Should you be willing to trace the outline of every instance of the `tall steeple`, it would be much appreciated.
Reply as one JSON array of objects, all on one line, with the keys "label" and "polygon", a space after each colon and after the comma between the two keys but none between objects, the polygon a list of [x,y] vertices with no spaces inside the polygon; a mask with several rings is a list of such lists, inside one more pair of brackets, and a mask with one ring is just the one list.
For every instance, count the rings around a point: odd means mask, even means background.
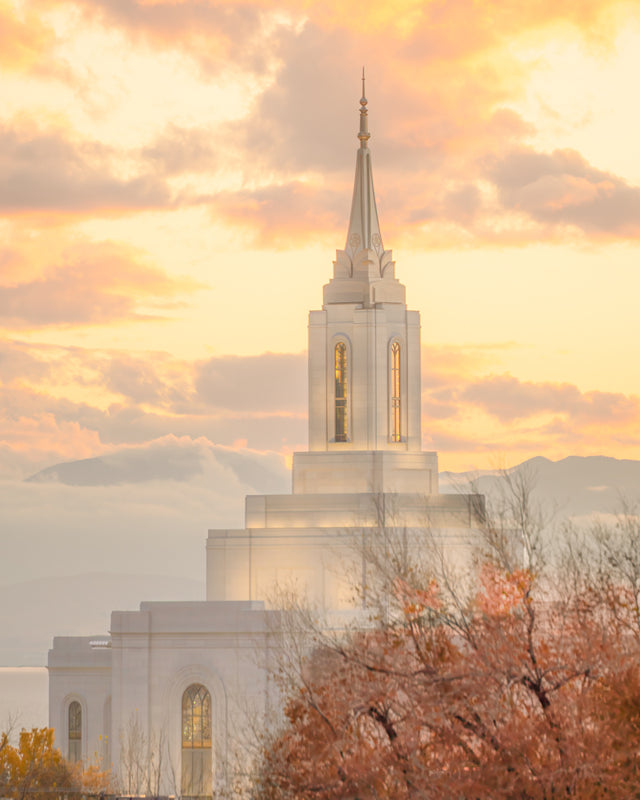
[{"label": "tall steeple", "polygon": [[372,173],[371,154],[368,147],[369,140],[367,99],[365,92],[365,72],[363,66],[362,81],[362,96],[360,100],[360,125],[358,136],[360,147],[357,153],[354,187],[349,225],[345,247],[345,251],[352,259],[362,249],[373,249],[379,257],[383,253],[383,247],[376,205]]},{"label": "tall steeple", "polygon": [[362,96],[360,100],[360,124],[357,136],[360,144],[357,154],[354,186],[348,232],[344,250],[337,250],[333,278],[324,288],[324,303],[357,303],[367,308],[383,302],[405,304],[405,288],[395,277],[395,265],[392,259],[392,252],[384,249],[379,225],[372,174],[371,153],[368,146],[369,138],[367,99],[365,93],[365,77],[363,68],[362,83]]}]

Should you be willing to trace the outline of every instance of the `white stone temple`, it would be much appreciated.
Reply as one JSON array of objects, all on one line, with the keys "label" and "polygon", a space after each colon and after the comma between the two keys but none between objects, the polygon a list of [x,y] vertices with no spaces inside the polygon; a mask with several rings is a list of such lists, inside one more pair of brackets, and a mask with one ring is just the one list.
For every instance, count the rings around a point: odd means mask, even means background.
[{"label": "white stone temple", "polygon": [[266,668],[274,654],[279,612],[268,607],[278,586],[294,587],[318,608],[330,614],[347,614],[354,606],[354,540],[387,525],[409,529],[414,543],[428,536],[454,561],[467,560],[473,543],[475,501],[464,495],[439,494],[437,454],[421,449],[420,315],[406,308],[405,287],[397,280],[391,251],[384,249],[375,202],[369,141],[367,100],[360,100],[360,126],[353,197],[345,248],[336,252],[332,279],[324,286],[322,308],[309,314],[309,451],[293,454],[292,494],[246,497],[244,530],[209,530],[206,548],[207,600],[202,602],[143,602],[138,611],[113,611],[109,635],[91,637],[55,637],[49,655],[49,715],[59,748],[71,759],[92,762],[96,756],[122,780],[125,792],[145,792],[146,784],[133,786],[134,762],[142,760],[142,750],[162,751],[162,765],[157,769],[160,794],[206,796],[225,784],[232,743],[248,707],[259,714],[276,701]]}]

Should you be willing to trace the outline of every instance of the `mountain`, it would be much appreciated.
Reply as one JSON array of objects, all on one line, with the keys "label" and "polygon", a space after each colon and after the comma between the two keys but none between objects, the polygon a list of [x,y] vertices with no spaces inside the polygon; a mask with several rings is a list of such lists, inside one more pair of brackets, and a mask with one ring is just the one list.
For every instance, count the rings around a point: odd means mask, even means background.
[{"label": "mountain", "polygon": [[[512,475],[520,475],[528,480],[532,489],[532,498],[557,520],[568,517],[580,517],[596,513],[605,514],[618,512],[625,501],[632,504],[640,502],[640,460],[621,460],[604,456],[582,457],[571,456],[555,462],[543,457],[534,458],[507,470]],[[458,473],[444,472],[440,474],[440,490],[444,492],[469,491],[472,483],[476,490],[491,497],[496,495],[505,480],[499,471],[478,473]]]},{"label": "mountain", "polygon": [[[107,632],[111,609],[136,609],[142,600],[198,599],[204,597],[204,549],[208,528],[240,528],[245,494],[290,492],[290,472],[280,454],[222,448],[203,440],[168,437],[138,448],[126,448],[100,457],[57,464],[39,472],[25,481],[0,481],[1,536],[0,581],[0,665],[43,665],[52,635],[89,635]],[[539,457],[509,469],[510,474],[525,476],[531,481],[533,499],[555,515],[554,521],[617,511],[622,496],[633,502],[640,500],[640,461],[598,457],[571,457],[555,462]],[[442,492],[469,491],[471,484],[490,497],[498,493],[505,479],[496,471],[476,474],[442,472],[439,479]]]}]

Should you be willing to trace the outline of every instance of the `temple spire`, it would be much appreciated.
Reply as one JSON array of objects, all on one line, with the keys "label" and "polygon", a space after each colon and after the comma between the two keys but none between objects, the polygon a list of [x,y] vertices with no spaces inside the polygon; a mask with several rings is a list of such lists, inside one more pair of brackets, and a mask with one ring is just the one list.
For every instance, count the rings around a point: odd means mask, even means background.
[{"label": "temple spire", "polygon": [[369,137],[370,139],[370,134],[368,130],[368,117],[367,102],[365,91],[365,69],[363,65],[362,76],[362,96],[360,100],[360,129],[358,135],[361,145],[360,143],[361,148],[366,148]]},{"label": "temple spire", "polygon": [[372,175],[371,156],[368,146],[369,138],[367,100],[365,94],[365,74],[363,66],[362,81],[362,96],[360,100],[360,127],[357,135],[360,142],[360,147],[357,153],[354,187],[349,226],[345,250],[352,260],[360,250],[374,250],[379,257],[383,253],[383,248],[378,219]]}]

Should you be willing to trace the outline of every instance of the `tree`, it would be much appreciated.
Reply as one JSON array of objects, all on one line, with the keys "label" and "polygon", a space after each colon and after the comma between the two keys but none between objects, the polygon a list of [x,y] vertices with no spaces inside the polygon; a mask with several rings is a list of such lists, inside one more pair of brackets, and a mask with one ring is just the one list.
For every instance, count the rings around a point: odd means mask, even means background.
[{"label": "tree", "polygon": [[0,792],[2,796],[22,800],[30,795],[36,795],[40,798],[58,798],[62,792],[66,795],[104,792],[109,790],[110,780],[108,774],[93,766],[83,770],[81,764],[70,764],[53,745],[54,731],[49,728],[34,729],[30,730],[22,730],[19,735],[17,746],[12,745],[8,731],[0,734]]},{"label": "tree", "polygon": [[[370,620],[370,626],[332,639],[315,629],[315,650],[301,663],[296,686],[289,681],[284,726],[265,743],[258,793],[262,800],[372,798],[477,798],[537,800],[572,797],[587,800],[640,797],[640,668],[638,664],[638,618],[640,546],[633,520],[626,517],[611,535],[595,530],[580,558],[560,560],[561,571],[541,542],[539,516],[531,506],[529,488],[515,481],[507,487],[513,501],[495,515],[484,515],[481,555],[474,574],[459,582],[443,564],[430,572],[404,559],[392,580],[389,559],[376,558],[385,568],[376,585],[386,585],[385,614]],[[399,552],[388,540],[394,531],[384,531],[383,553]]]}]

